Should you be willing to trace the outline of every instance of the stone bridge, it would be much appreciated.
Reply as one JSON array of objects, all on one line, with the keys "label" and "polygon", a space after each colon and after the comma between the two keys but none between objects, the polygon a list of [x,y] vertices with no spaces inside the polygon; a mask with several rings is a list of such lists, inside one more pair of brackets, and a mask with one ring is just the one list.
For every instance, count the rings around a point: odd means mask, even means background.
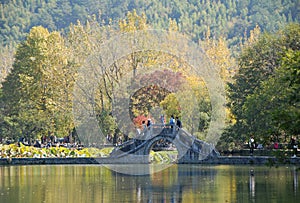
[{"label": "stone bridge", "polygon": [[116,147],[110,154],[110,158],[116,160],[113,162],[122,163],[149,163],[149,156],[150,152],[154,145],[162,140],[168,141],[174,145],[178,151],[178,155],[177,159],[178,163],[196,163],[202,160],[213,157],[219,156],[219,154],[212,145],[198,139],[193,136],[183,129],[176,126],[166,125],[159,125],[155,124],[140,133],[135,138],[123,143],[123,144]]}]

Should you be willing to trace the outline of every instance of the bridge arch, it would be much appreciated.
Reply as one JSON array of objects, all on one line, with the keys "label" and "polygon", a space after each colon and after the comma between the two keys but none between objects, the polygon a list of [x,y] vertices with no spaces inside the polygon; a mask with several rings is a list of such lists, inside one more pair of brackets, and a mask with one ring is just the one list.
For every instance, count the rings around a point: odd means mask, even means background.
[{"label": "bridge arch", "polygon": [[177,142],[174,142],[174,137],[170,136],[160,135],[158,136],[157,136],[149,140],[148,141],[147,145],[145,146],[143,154],[146,155],[150,156],[150,152],[153,148],[153,146],[157,143],[162,140],[167,141],[175,145],[176,150],[178,153],[176,160],[177,163],[178,159],[178,158],[184,156],[186,151],[185,152],[179,151],[180,147]]}]

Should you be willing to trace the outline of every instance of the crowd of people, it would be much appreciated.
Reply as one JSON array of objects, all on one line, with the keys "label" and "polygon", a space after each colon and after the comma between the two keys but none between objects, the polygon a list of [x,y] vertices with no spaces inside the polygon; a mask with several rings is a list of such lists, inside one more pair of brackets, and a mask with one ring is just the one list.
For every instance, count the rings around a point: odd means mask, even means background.
[{"label": "crowd of people", "polygon": [[[164,127],[168,127],[173,128],[175,125],[178,129],[181,128],[182,128],[182,123],[178,116],[175,119],[174,115],[171,115],[169,122],[170,123],[167,123],[165,118],[164,115],[161,115],[159,119],[160,121],[160,125],[162,125]],[[152,122],[151,118],[147,118],[149,119],[147,121],[143,120],[142,122],[142,126],[141,129],[138,129],[138,134],[139,134],[145,130],[150,128],[154,123]]]},{"label": "crowd of people", "polygon": [[21,137],[17,140],[17,142],[10,140],[5,140],[5,144],[8,144],[17,143],[19,147],[20,146],[22,145],[29,146],[33,146],[38,148],[58,147],[77,148],[81,148],[84,146],[82,146],[79,141],[78,143],[72,135],[70,135],[62,137],[59,138],[53,135],[45,136],[44,134],[40,139],[36,139]]},{"label": "crowd of people", "polygon": [[[176,128],[178,131],[181,127],[182,129],[182,123],[178,116],[174,117],[174,115],[171,115],[169,121],[167,122],[164,115],[162,114],[159,119],[160,123],[156,126],[161,127],[165,129],[171,129]],[[138,131],[138,135],[142,135],[147,137],[144,139],[151,138],[151,130],[154,123],[153,122],[151,118],[146,119],[148,120],[143,120],[142,122],[141,129],[137,129]],[[161,148],[167,149],[174,148],[173,144],[166,140],[162,139],[156,143],[153,147],[155,149],[163,149]]]},{"label": "crowd of people", "polygon": [[[178,116],[175,119],[174,115],[171,115],[169,122],[170,123],[166,123],[166,120],[163,114],[160,117],[160,123],[163,127],[170,126],[172,129],[175,125],[178,128],[182,128],[182,123]],[[151,121],[151,117],[150,119],[149,117],[147,121],[143,120],[142,123],[142,127],[141,131],[139,128],[139,133],[144,130],[147,129],[149,129],[153,124],[152,119]]]},{"label": "crowd of people", "polygon": [[[250,151],[250,155],[253,156],[254,150],[255,149],[262,149],[264,148],[262,144],[256,142],[255,138],[254,140],[254,135],[251,135],[249,139],[248,144]],[[298,143],[296,137],[294,136],[292,136],[287,148],[291,149],[292,151],[292,158],[296,158],[297,156],[298,147]],[[278,141],[274,141],[272,148],[276,150],[281,148]]]}]

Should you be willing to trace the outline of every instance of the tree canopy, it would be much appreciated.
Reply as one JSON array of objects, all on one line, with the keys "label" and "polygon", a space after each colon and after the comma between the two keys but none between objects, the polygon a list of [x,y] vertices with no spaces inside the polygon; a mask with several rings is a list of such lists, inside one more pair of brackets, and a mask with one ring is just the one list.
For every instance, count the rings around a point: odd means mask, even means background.
[{"label": "tree canopy", "polygon": [[299,134],[299,109],[299,96],[295,93],[298,89],[299,85],[299,80],[295,79],[299,74],[299,42],[300,28],[299,24],[293,24],[288,26],[284,29],[274,34],[264,34],[255,42],[246,47],[243,51],[239,59],[239,68],[237,73],[233,78],[233,82],[228,84],[228,94],[229,100],[228,105],[234,117],[233,125],[228,130],[231,136],[235,136],[242,144],[250,134],[254,134],[268,142],[272,135],[292,134]]},{"label": "tree canopy", "polygon": [[300,16],[298,9],[298,1],[292,0],[287,1],[271,0],[259,1],[261,0],[246,0],[242,1],[236,0],[204,0],[198,1],[162,0],[152,0],[151,2],[144,0],[139,1],[133,0],[112,1],[110,0],[91,0],[87,1],[81,0],[29,0],[25,2],[19,0],[1,1],[0,6],[0,43],[4,45],[8,45],[12,42],[17,43],[25,39],[26,35],[32,27],[40,25],[52,31],[59,30],[65,30],[67,33],[70,23],[74,24],[78,21],[85,22],[95,16],[98,23],[102,25],[107,25],[124,19],[128,11],[136,10],[138,15],[144,13],[153,28],[167,28],[169,23],[169,19],[173,19],[177,22],[179,31],[190,35],[196,41],[204,39],[209,28],[212,36],[219,38],[222,36],[229,40],[229,45],[235,45],[239,44],[240,38],[250,35],[250,31],[257,25],[264,31],[273,32],[283,27],[287,22],[299,22]]},{"label": "tree canopy", "polygon": [[34,27],[29,34],[26,41],[22,42],[18,48],[15,57],[13,68],[3,84],[1,105],[3,110],[1,117],[3,127],[1,128],[4,134],[10,134],[14,136],[25,136],[34,137],[45,134],[47,135],[55,132],[61,135],[67,135],[72,128],[71,114],[72,88],[72,66],[68,58],[68,52],[64,44],[64,41],[58,32],[49,33],[48,30],[42,27]]}]

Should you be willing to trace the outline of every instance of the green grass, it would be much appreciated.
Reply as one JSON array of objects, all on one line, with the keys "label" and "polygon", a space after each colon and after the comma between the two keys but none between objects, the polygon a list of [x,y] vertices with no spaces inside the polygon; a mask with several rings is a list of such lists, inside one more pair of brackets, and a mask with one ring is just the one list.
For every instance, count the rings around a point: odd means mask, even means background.
[{"label": "green grass", "polygon": [[158,152],[151,151],[150,154],[150,162],[153,163],[162,163],[166,164],[173,163],[177,161],[178,152],[176,151],[156,151]]}]

